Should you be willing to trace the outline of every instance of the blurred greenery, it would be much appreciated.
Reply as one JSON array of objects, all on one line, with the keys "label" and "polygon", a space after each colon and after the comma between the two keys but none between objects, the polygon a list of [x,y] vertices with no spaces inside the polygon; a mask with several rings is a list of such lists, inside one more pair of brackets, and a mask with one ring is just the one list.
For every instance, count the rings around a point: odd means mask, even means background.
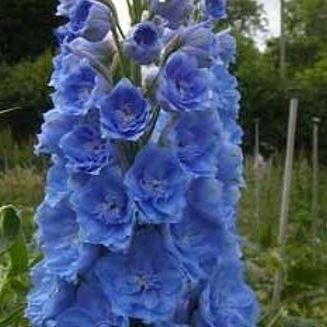
[{"label": "blurred greenery", "polygon": [[13,66],[6,66],[0,69],[0,108],[20,107],[21,109],[8,114],[4,118],[0,117],[0,130],[10,126],[13,135],[17,141],[22,142],[31,137],[36,132],[42,117],[41,113],[50,108],[49,89],[47,83],[50,73],[52,56],[51,52],[48,50],[35,60],[26,59]]},{"label": "blurred greenery", "polygon": [[[279,257],[277,242],[278,238],[279,220],[283,171],[283,164],[281,155],[275,155],[268,163],[262,180],[257,180],[253,166],[253,161],[248,159],[246,163],[246,176],[247,186],[244,192],[240,207],[240,219],[239,224],[240,232],[244,237],[245,262],[246,262],[249,280],[256,291],[260,302],[264,308],[264,312],[262,316],[261,326],[311,326],[318,327],[327,325],[327,278],[327,241],[325,224],[327,212],[327,204],[325,200],[327,195],[327,172],[326,168],[321,169],[319,179],[319,194],[318,233],[314,236],[311,231],[312,222],[311,201],[311,183],[312,167],[305,157],[298,157],[295,163],[292,190],[291,204],[287,229],[286,259],[283,263]],[[274,315],[270,311],[274,273],[280,268],[284,270],[285,274],[281,308],[275,324],[269,325],[274,319]]]},{"label": "blurred greenery", "polygon": [[[320,196],[317,235],[311,234],[311,166],[307,158],[311,150],[312,116],[318,116],[322,119],[320,141],[320,158],[327,163],[327,41],[327,0],[287,0],[286,11],[287,79],[282,82],[279,72],[279,38],[270,39],[264,51],[258,49],[252,37],[259,31],[264,31],[266,24],[263,8],[256,0],[232,0],[230,4],[229,22],[238,41],[237,64],[232,68],[239,80],[239,86],[242,96],[242,108],[240,119],[245,132],[245,149],[249,152],[253,144],[253,120],[259,117],[261,126],[261,149],[269,159],[264,178],[260,182],[256,181],[252,160],[246,160],[246,176],[247,184],[240,208],[240,233],[244,236],[243,241],[249,282],[254,288],[263,307],[261,326],[275,327],[314,327],[327,326],[326,268],[327,264],[326,226],[327,204],[327,171],[325,165],[321,169],[319,179]],[[0,111],[16,106],[22,109],[0,117],[0,205],[11,204],[15,206],[16,226],[11,235],[16,235],[14,242],[4,243],[12,249],[4,255],[0,255],[0,326],[18,327],[27,325],[22,316],[29,284],[25,260],[17,260],[22,264],[16,273],[12,273],[12,262],[17,248],[24,254],[23,238],[27,242],[28,266],[32,266],[39,256],[33,237],[34,232],[33,213],[43,197],[43,185],[46,160],[32,156],[34,136],[42,118],[42,113],[51,107],[48,83],[55,44],[52,31],[60,23],[54,15],[56,0],[0,0]],[[289,98],[293,95],[300,97],[300,111],[297,138],[297,159],[295,165],[291,207],[285,263],[279,258],[277,244],[278,224],[283,167],[282,153],[285,145]],[[285,272],[282,307],[277,313],[270,310],[274,272],[281,267]],[[2,209],[0,233],[3,241],[4,229],[4,214]]]},{"label": "blurred greenery", "polygon": [[[256,0],[233,0],[229,6],[229,21],[238,40],[238,54],[237,63],[233,69],[239,80],[242,97],[241,123],[245,131],[245,149],[248,150],[253,142],[252,132],[254,119],[259,118],[261,122],[261,141],[267,152],[283,149],[285,143],[289,96],[294,94],[300,97],[300,110],[297,148],[307,153],[311,144],[311,116],[319,116],[324,122],[327,118],[327,79],[326,75],[327,55],[326,29],[327,13],[327,5],[325,0],[288,0],[286,8],[287,60],[287,81],[281,81],[279,71],[279,39],[270,39],[266,51],[260,51],[252,37],[259,31],[264,31],[266,27],[266,20],[263,8]],[[16,140],[23,143],[28,135],[34,135],[42,118],[41,113],[51,107],[47,83],[51,69],[51,59],[55,43],[51,31],[59,24],[58,19],[54,19],[55,0],[38,1],[34,0],[24,0],[14,3],[9,0],[1,0],[0,5],[0,110],[16,106],[24,109],[6,115],[6,121],[0,119],[0,128],[10,127]],[[321,147],[327,152],[327,124],[323,124],[321,130]]]},{"label": "blurred greenery", "polygon": [[[298,157],[295,163],[291,205],[287,230],[286,260],[282,262],[278,254],[277,240],[282,179],[283,175],[283,155],[277,154],[268,162],[262,179],[258,182],[253,165],[253,161],[250,157],[246,159],[246,168],[245,173],[247,186],[244,190],[240,208],[239,229],[244,250],[246,267],[248,280],[256,292],[263,309],[261,322],[259,326],[282,327],[321,327],[327,325],[327,298],[326,294],[327,256],[326,228],[324,224],[327,213],[327,169],[323,166],[320,171],[318,229],[317,235],[312,235],[311,230],[312,219],[311,210],[311,166],[305,157]],[[35,229],[33,221],[33,214],[38,204],[42,201],[43,193],[44,173],[46,166],[44,161],[40,159],[21,160],[21,158],[28,159],[25,150],[32,151],[31,141],[18,156],[19,148],[8,157],[9,164],[5,171],[0,172],[0,204],[10,203],[16,207],[21,221],[21,227],[26,239],[30,267],[38,259],[39,255],[33,236]],[[22,317],[22,309],[26,302],[26,294],[29,283],[28,274],[24,272],[9,280],[6,278],[10,269],[10,255],[0,256],[0,326],[28,326]],[[282,267],[285,272],[284,285],[282,297],[282,305],[278,314],[271,312],[271,303],[274,271]],[[19,322],[1,325],[1,319],[8,316],[12,312]],[[13,163],[17,159],[19,163]],[[0,141],[0,152],[2,146]]]}]

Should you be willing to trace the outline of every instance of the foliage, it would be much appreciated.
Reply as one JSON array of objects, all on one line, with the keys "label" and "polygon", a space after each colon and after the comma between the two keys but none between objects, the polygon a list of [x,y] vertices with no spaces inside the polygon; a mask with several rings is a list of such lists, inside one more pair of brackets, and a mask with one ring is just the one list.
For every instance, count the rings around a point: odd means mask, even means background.
[{"label": "foliage", "polygon": [[49,89],[47,83],[49,78],[52,55],[50,51],[46,51],[44,54],[35,60],[31,60],[27,59],[12,67],[5,67],[2,72],[3,76],[0,83],[0,110],[13,107],[18,107],[21,109],[6,115],[5,118],[0,117],[0,127],[9,124],[13,132],[14,137],[21,140],[30,137],[30,132],[35,132],[40,120],[41,112],[50,107],[48,96]]},{"label": "foliage", "polygon": [[[310,233],[312,224],[311,207],[311,168],[306,158],[300,158],[295,162],[291,204],[287,231],[286,262],[281,262],[278,256],[277,247],[277,241],[280,205],[281,188],[283,175],[283,167],[281,159],[277,156],[268,164],[264,179],[258,182],[255,177],[252,160],[246,162],[247,189],[243,197],[241,205],[240,229],[242,234],[246,236],[245,241],[245,255],[248,262],[248,275],[257,292],[260,302],[264,304],[265,310],[262,320],[262,326],[268,326],[270,321],[277,319],[271,326],[312,326],[324,326],[326,322],[326,291],[324,283],[326,272],[326,238],[324,225],[324,218],[327,213],[327,206],[324,200],[326,193],[327,173],[325,168],[321,171],[319,189],[320,198],[319,207],[319,232],[315,236]],[[285,270],[286,275],[284,282],[282,306],[277,316],[270,313],[274,272],[281,267]],[[259,207],[256,206],[259,200]],[[257,214],[259,209],[259,219]]]},{"label": "foliage", "polygon": [[22,0],[14,2],[10,0],[1,0],[0,5],[0,62],[6,62],[11,64],[16,63],[27,58],[35,58],[41,55],[45,50],[53,45],[53,40],[52,31],[57,22],[54,16],[56,0]]},{"label": "foliage", "polygon": [[[25,305],[25,297],[30,286],[28,277],[29,261],[26,242],[22,226],[22,221],[16,209],[12,206],[5,206],[0,209],[0,259],[5,255],[5,259],[0,261],[3,263],[0,275],[1,280],[0,289],[0,317],[5,314],[5,318],[0,320],[0,326],[8,326],[23,319],[23,312]],[[14,309],[10,308],[14,303]]]},{"label": "foliage", "polygon": [[296,72],[295,76],[295,80],[301,95],[301,104],[303,107],[303,111],[301,108],[300,125],[306,133],[305,138],[308,144],[311,137],[311,127],[312,115],[321,118],[320,131],[320,136],[321,158],[327,158],[327,123],[326,125],[327,117],[327,113],[326,109],[327,105],[327,90],[325,86],[327,83],[327,52],[321,54],[321,57],[316,61],[312,67]]},{"label": "foliage", "polygon": [[[256,212],[254,200],[256,196],[256,184],[253,168],[253,160],[246,160],[246,179],[247,185],[242,200],[240,209],[239,228],[243,238],[249,280],[264,307],[262,326],[266,327],[275,320],[271,327],[299,326],[324,326],[326,322],[326,292],[324,280],[326,273],[323,269],[326,265],[326,239],[323,223],[327,213],[327,204],[325,200],[327,193],[327,172],[324,166],[320,172],[320,198],[319,205],[320,231],[314,243],[310,233],[311,219],[311,193],[310,180],[311,168],[305,158],[298,158],[295,164],[290,219],[288,230],[287,255],[287,260],[284,265],[287,272],[285,288],[283,294],[283,309],[275,316],[269,314],[269,308],[271,301],[274,270],[281,264],[276,253],[276,244],[278,228],[280,193],[283,170],[281,156],[276,156],[268,168],[265,176],[260,185],[260,215],[259,234],[256,225]],[[24,234],[27,240],[30,262],[37,256],[33,241],[34,230],[32,217],[34,209],[41,200],[43,191],[42,176],[31,167],[27,167],[8,171],[0,176],[0,204],[12,203],[18,208],[22,218]],[[24,303],[24,296],[17,291],[9,294],[6,301],[1,302],[9,311],[0,311],[0,321],[5,317],[4,313],[13,312],[17,309],[16,304],[17,295],[20,299],[19,303]],[[1,272],[3,272],[4,261],[0,259]],[[6,326],[26,326],[20,323],[16,325],[10,324]],[[29,189],[28,193],[21,189]]]},{"label": "foliage", "polygon": [[259,30],[264,30],[266,25],[266,20],[263,16],[264,12],[263,5],[254,0],[234,0],[229,2],[229,21],[232,26],[240,33],[248,35],[253,35]]}]

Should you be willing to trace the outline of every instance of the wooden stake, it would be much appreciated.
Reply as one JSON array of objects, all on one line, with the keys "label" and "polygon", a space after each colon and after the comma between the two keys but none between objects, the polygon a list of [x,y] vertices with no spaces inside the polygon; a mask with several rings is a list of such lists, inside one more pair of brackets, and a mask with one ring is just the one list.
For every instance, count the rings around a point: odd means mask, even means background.
[{"label": "wooden stake", "polygon": [[[255,187],[256,209],[255,213],[256,221],[256,229],[257,239],[259,243],[260,232],[259,227],[260,229],[260,193],[261,189],[260,184],[261,182],[259,177],[258,179],[258,174],[255,170]],[[257,117],[254,121],[255,125],[255,132],[254,153],[254,169],[256,170],[257,166],[257,162],[260,151],[260,122],[258,118]]]},{"label": "wooden stake", "polygon": [[[286,231],[288,220],[289,205],[290,203],[291,187],[293,167],[294,149],[295,143],[296,123],[297,119],[298,103],[298,99],[292,98],[290,105],[290,111],[288,128],[287,151],[286,155],[284,176],[282,198],[281,210],[280,215],[280,221],[279,236],[278,241],[280,258],[284,263],[285,255]],[[273,295],[272,306],[274,311],[278,311],[280,305],[282,288],[283,272],[281,268],[276,272],[275,277]]]},{"label": "wooden stake", "polygon": [[254,151],[254,158],[255,160],[260,151],[260,131],[259,127],[260,128],[259,124],[260,122],[258,118],[256,118],[255,120],[254,118],[255,128],[255,134]]},{"label": "wooden stake", "polygon": [[314,116],[312,120],[313,122],[313,128],[312,151],[312,174],[313,172],[312,179],[312,233],[314,238],[316,234],[317,225],[318,221],[318,213],[319,191],[318,177],[319,173],[319,156],[318,152],[319,146],[319,127],[320,119]]},{"label": "wooden stake", "polygon": [[280,45],[280,75],[283,82],[286,78],[286,32],[285,23],[286,9],[285,0],[280,0],[280,8],[281,26]]}]

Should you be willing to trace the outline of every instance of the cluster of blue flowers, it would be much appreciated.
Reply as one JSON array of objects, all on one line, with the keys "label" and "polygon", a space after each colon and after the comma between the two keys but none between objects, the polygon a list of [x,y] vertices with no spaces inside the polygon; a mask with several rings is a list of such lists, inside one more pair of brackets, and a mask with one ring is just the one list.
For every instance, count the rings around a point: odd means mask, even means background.
[{"label": "cluster of blue flowers", "polygon": [[36,152],[50,155],[52,164],[47,176],[45,199],[36,213],[37,241],[45,257],[32,270],[33,288],[29,295],[26,313],[33,327],[117,327],[145,325],[163,327],[183,326],[212,327],[255,327],[258,315],[258,307],[252,291],[244,283],[240,248],[235,226],[242,176],[241,130],[237,123],[239,100],[236,80],[229,72],[229,66],[234,62],[235,46],[233,37],[226,30],[216,34],[212,31],[226,15],[226,0],[157,0],[129,2],[133,25],[127,36],[120,28],[116,10],[111,0],[60,0],[57,13],[69,21],[57,31],[61,51],[54,59],[54,72],[50,83],[54,90],[52,97],[54,108],[45,114]]}]

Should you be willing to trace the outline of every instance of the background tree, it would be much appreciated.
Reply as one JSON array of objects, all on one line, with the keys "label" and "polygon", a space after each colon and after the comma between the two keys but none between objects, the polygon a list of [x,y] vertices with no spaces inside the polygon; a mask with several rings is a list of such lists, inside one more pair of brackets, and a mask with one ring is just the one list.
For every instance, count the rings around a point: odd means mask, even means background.
[{"label": "background tree", "polygon": [[40,55],[48,48],[54,46],[53,29],[57,23],[55,17],[56,0],[21,0],[17,1],[7,0],[1,0],[0,5],[0,61],[10,63],[15,63],[27,57],[31,58],[35,58]]},{"label": "background tree", "polygon": [[[288,110],[289,89],[297,89],[301,96],[300,109],[300,126],[298,134],[298,148],[307,149],[311,143],[311,117],[318,114],[324,121],[326,114],[325,66],[327,54],[327,2],[323,0],[288,0],[286,7],[287,65],[288,80],[287,85],[282,85],[279,76],[279,38],[269,40],[268,45],[264,52],[259,51],[253,37],[257,31],[266,29],[266,21],[264,9],[256,0],[232,0],[229,6],[229,21],[238,40],[238,58],[234,70],[239,80],[242,101],[241,122],[245,132],[245,145],[249,150],[253,143],[253,120],[260,117],[262,127],[261,131],[262,141],[270,148],[283,149],[285,142],[285,133]],[[20,139],[35,133],[40,121],[42,111],[49,108],[51,104],[48,97],[48,89],[46,85],[51,67],[51,54],[56,46],[52,31],[59,23],[53,17],[57,0],[22,0],[14,2],[10,0],[0,0],[0,109],[18,105],[24,109],[11,115],[6,121],[12,127],[14,136]],[[327,139],[327,131],[322,127],[322,140]]]}]

